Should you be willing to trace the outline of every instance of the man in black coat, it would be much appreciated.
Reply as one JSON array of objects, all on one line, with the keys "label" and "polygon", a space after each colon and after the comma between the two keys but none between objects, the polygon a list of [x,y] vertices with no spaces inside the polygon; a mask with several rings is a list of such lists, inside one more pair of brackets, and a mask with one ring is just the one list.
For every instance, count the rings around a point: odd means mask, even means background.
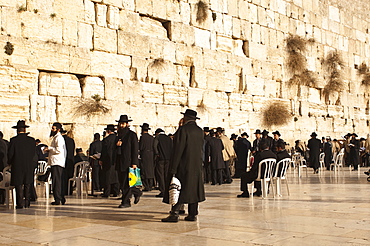
[{"label": "man in black coat", "polygon": [[[276,163],[280,162],[282,160],[287,158],[291,158],[291,157],[287,151],[286,152],[285,145],[287,145],[283,142],[280,141],[276,143],[276,151],[277,159]],[[278,177],[280,177],[280,173],[282,168],[281,165],[279,168]],[[274,176],[275,169],[274,167],[273,174]]]},{"label": "man in black coat", "polygon": [[255,184],[256,192],[253,193],[254,196],[262,196],[261,183],[260,181],[256,181],[254,180],[258,178],[258,172],[259,164],[262,160],[270,158],[274,158],[274,159],[278,158],[276,156],[269,148],[270,141],[266,139],[262,139],[259,144],[259,147],[257,147],[261,150],[255,155],[253,164],[251,170],[247,172],[242,173],[241,176],[241,188],[240,188],[243,193],[237,196],[238,198],[245,197],[249,197],[249,193],[247,184],[252,182],[255,181]]},{"label": "man in black coat", "polygon": [[277,151],[277,147],[278,143],[285,143],[285,142],[282,138],[281,140],[281,135],[279,131],[276,131],[272,133],[273,135],[272,145],[272,149],[271,149],[276,155]]},{"label": "man in black coat", "polygon": [[155,170],[158,184],[160,193],[155,196],[158,197],[162,197],[164,196],[166,181],[167,181],[168,171],[170,160],[172,152],[173,142],[171,138],[167,135],[165,133],[161,128],[158,128],[155,132],[156,138],[155,136],[154,143],[154,150],[156,162]]},{"label": "man in black coat", "polygon": [[146,190],[150,191],[154,185],[154,177],[155,179],[154,170],[154,154],[153,150],[154,146],[153,147],[154,140],[153,136],[148,133],[148,130],[152,129],[150,128],[148,123],[142,123],[144,124],[140,126],[142,129],[142,134],[139,141],[140,166],[139,166],[141,173],[141,177],[142,183]]},{"label": "man in black coat", "polygon": [[318,173],[318,169],[320,165],[319,163],[319,159],[320,151],[322,147],[322,144],[320,140],[316,138],[317,136],[317,135],[314,131],[311,135],[311,138],[308,142],[307,148],[309,149],[309,162],[311,166],[314,170],[314,173]]},{"label": "man in black coat", "polygon": [[[197,112],[193,110],[187,109],[179,123],[179,127],[175,134],[173,152],[169,169],[170,178],[174,175],[181,183],[181,190],[177,204],[173,205],[170,214],[167,218],[162,219],[162,222],[178,222],[179,210],[182,205],[188,203],[188,215],[184,220],[191,221],[196,221],[198,212],[198,203],[204,201],[205,199],[204,185],[202,175],[202,153],[204,138],[203,130],[196,124]],[[169,203],[169,195],[167,191],[162,202]]]},{"label": "man in black coat", "polygon": [[211,169],[212,176],[212,181],[211,185],[216,185],[217,182],[220,186],[221,185],[223,181],[223,175],[222,171],[224,168],[224,162],[222,150],[224,149],[224,146],[221,139],[216,138],[216,134],[212,131],[211,130],[210,135],[211,138],[207,141],[206,145],[206,149],[208,154],[207,159],[209,160]]},{"label": "man in black coat", "polygon": [[204,183],[208,183],[211,181],[212,177],[211,169],[209,160],[207,158],[209,155],[208,151],[206,147],[208,142],[211,138],[210,133],[211,131],[208,126],[203,128],[204,134],[204,148],[203,167],[203,173]]},{"label": "man in black coat", "polygon": [[132,195],[130,189],[128,176],[129,174],[129,167],[135,168],[139,165],[138,154],[139,148],[138,139],[136,133],[129,129],[129,124],[132,120],[126,115],[121,115],[118,121],[118,135],[116,139],[116,146],[117,150],[116,155],[116,169],[118,173],[119,183],[120,181],[120,187],[122,191],[122,203],[117,207],[124,208],[131,207],[130,199]]},{"label": "man in black coat", "polygon": [[36,144],[35,139],[31,137],[27,136],[26,129],[30,126],[27,126],[23,120],[19,120],[17,124],[18,125],[11,127],[17,129],[17,136],[11,138],[9,147],[8,156],[8,161],[11,166],[11,185],[15,186],[17,198],[16,199],[17,203],[16,208],[19,209],[26,208],[30,206],[30,187],[34,180],[34,171],[37,165]]},{"label": "man in black coat", "polygon": [[356,133],[352,133],[349,145],[348,145],[350,149],[349,154],[349,165],[353,165],[353,170],[358,170],[359,161],[359,157],[360,141],[355,138],[358,137]]},{"label": "man in black coat", "polygon": [[[2,132],[0,131],[1,132],[0,136],[0,171],[2,172],[5,167],[6,167],[8,163],[7,158],[8,149],[8,145],[2,138]],[[1,189],[0,190],[0,204],[4,204],[5,200],[5,190]],[[0,180],[1,182],[3,178],[0,174]]]},{"label": "man in black coat", "polygon": [[70,185],[70,194],[66,194],[68,193],[68,180],[73,177],[75,160],[74,162],[75,145],[75,141],[71,137],[67,136],[67,131],[63,129],[61,129],[61,133],[65,141],[66,148],[67,152],[65,167],[63,170],[62,177],[62,192],[63,196],[68,195],[72,195],[73,190],[72,185],[71,183]]},{"label": "man in black coat", "polygon": [[112,123],[104,129],[106,131],[106,135],[102,142],[101,157],[99,163],[102,167],[102,171],[105,177],[104,190],[103,194],[100,196],[108,198],[112,193],[114,197],[118,196],[120,188],[119,185],[118,176],[117,172],[115,168],[116,152],[116,140],[115,127]]},{"label": "man in black coat", "polygon": [[101,155],[102,147],[102,143],[100,140],[100,134],[95,132],[94,137],[94,141],[90,144],[89,149],[89,161],[92,168],[92,175],[93,189],[96,190],[100,190],[101,185],[100,176],[100,169],[99,160]]},{"label": "man in black coat", "polygon": [[330,137],[326,137],[326,140],[323,145],[323,149],[324,155],[325,153],[324,160],[325,166],[327,170],[330,170],[330,166],[332,162],[333,158],[333,154],[332,149],[333,149],[331,139]]},{"label": "man in black coat", "polygon": [[258,154],[256,153],[260,151],[259,148],[259,144],[262,138],[262,131],[261,133],[260,129],[257,129],[254,134],[255,134],[256,139],[253,141],[252,152],[253,155]]},{"label": "man in black coat", "polygon": [[240,178],[241,173],[245,172],[247,168],[248,158],[249,151],[252,149],[251,143],[246,139],[250,136],[245,132],[241,134],[241,136],[236,142],[235,148],[237,157],[235,172],[234,178]]}]

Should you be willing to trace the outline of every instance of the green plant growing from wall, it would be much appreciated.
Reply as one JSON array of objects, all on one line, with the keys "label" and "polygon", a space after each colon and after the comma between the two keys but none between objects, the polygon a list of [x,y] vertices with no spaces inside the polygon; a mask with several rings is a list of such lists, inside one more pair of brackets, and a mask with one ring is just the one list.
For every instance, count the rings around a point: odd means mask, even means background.
[{"label": "green plant growing from wall", "polygon": [[201,0],[197,2],[195,6],[196,6],[196,20],[198,23],[202,23],[205,22],[208,17],[208,4],[205,2]]},{"label": "green plant growing from wall", "polygon": [[106,114],[111,110],[105,106],[102,102],[102,98],[97,94],[91,96],[91,98],[85,99],[80,99],[77,106],[74,108],[75,114],[74,112],[74,116],[84,116],[88,118],[89,120],[92,116],[103,115],[101,114]]},{"label": "green plant growing from wall", "polygon": [[263,116],[262,120],[262,124],[267,127],[276,126],[281,126],[286,124],[291,120],[292,116],[292,115],[287,105],[281,102],[277,101],[273,101],[268,104],[263,110],[262,115]]},{"label": "green plant growing from wall", "polygon": [[[344,88],[344,83],[342,73],[341,71],[344,67],[345,66],[340,54],[336,51],[331,51],[322,62],[323,66],[328,73],[329,74],[327,78],[327,83],[324,88],[323,93],[325,97],[326,102],[328,103],[329,101],[329,96],[333,94],[335,92],[341,92]],[[338,98],[335,104],[338,105],[340,104],[340,96],[338,96]]]}]

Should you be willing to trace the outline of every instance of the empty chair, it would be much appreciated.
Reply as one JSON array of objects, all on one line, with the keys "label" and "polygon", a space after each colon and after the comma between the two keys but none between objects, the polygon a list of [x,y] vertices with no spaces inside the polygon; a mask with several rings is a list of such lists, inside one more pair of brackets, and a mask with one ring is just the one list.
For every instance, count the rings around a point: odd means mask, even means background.
[{"label": "empty chair", "polygon": [[78,196],[81,196],[83,192],[83,183],[84,183],[86,194],[88,190],[87,183],[87,169],[89,165],[89,162],[87,161],[81,161],[83,162],[79,162],[74,165],[74,172],[73,177],[68,180],[68,194],[70,194],[70,183],[72,183],[72,185],[76,184],[76,191]]},{"label": "empty chair", "polygon": [[298,163],[299,164],[298,167],[298,177],[301,177],[301,172],[304,167],[306,170],[306,176],[308,176],[307,170],[308,168],[306,161],[302,155]]},{"label": "empty chair", "polygon": [[45,186],[45,197],[48,198],[49,198],[50,191],[51,179],[50,170],[47,169],[51,167],[48,167],[48,163],[45,161],[38,161],[38,166],[35,173],[34,185],[41,184],[43,183]]},{"label": "empty chair", "polygon": [[291,158],[291,163],[294,169],[299,166],[299,163],[301,159],[301,154],[299,153],[294,153]]},{"label": "empty chair", "polygon": [[290,195],[289,191],[288,182],[286,176],[287,169],[288,169],[291,162],[291,160],[290,158],[287,158],[280,160],[276,165],[275,171],[273,177],[273,182],[276,181],[276,192],[278,196],[282,196],[281,193],[281,186],[282,180],[285,180],[286,185],[288,194],[288,196]]},{"label": "empty chair", "polygon": [[325,154],[323,153],[322,152],[319,156],[320,171],[324,170],[325,168],[325,160],[324,162]]},{"label": "empty chair", "polygon": [[[272,177],[273,170],[276,163],[276,159],[270,158],[262,160],[259,164],[258,171],[258,175],[256,180],[252,182],[251,193],[253,197],[254,187],[254,182],[257,181],[261,181],[262,195],[263,198],[267,197],[268,189],[268,182],[270,182]],[[272,188],[273,190],[273,186],[271,186]]]},{"label": "empty chair", "polygon": [[334,172],[336,172],[338,168],[338,172],[340,167],[341,168],[342,168],[343,171],[343,160],[344,154],[345,153],[341,152],[336,156],[335,163],[333,163],[330,165],[330,169],[331,171],[332,167],[334,168]]},{"label": "empty chair", "polygon": [[7,208],[9,208],[9,202],[10,194],[8,193],[12,192],[13,209],[14,208],[16,207],[16,194],[15,187],[10,185],[11,177],[10,168],[12,167],[8,166],[4,168],[2,173],[3,177],[3,179],[0,183],[0,189],[4,189],[5,191],[5,203]]}]

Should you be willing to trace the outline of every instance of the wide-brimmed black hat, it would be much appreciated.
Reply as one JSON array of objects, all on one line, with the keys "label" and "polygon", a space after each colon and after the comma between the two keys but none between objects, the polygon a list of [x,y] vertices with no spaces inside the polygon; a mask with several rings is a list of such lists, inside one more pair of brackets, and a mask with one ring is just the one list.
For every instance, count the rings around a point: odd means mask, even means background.
[{"label": "wide-brimmed black hat", "polygon": [[235,139],[239,136],[237,135],[233,133],[233,135],[232,133],[230,139],[233,140],[231,139]]},{"label": "wide-brimmed black hat", "polygon": [[248,138],[250,136],[245,132],[244,131],[241,135],[242,137],[245,136]]},{"label": "wide-brimmed black hat", "polygon": [[67,130],[66,130],[62,128],[60,129],[60,133],[67,133]]},{"label": "wide-brimmed black hat", "polygon": [[164,130],[160,128],[158,128],[157,130],[156,128],[155,134],[157,134],[161,132],[164,132]]},{"label": "wide-brimmed black hat", "polygon": [[19,120],[17,123],[17,124],[18,125],[11,127],[15,129],[24,128],[28,128],[29,126],[25,124],[25,121],[23,120]]},{"label": "wide-brimmed black hat", "polygon": [[216,129],[216,133],[217,132],[221,133],[225,131],[224,130],[222,127],[217,127]]},{"label": "wide-brimmed black hat", "polygon": [[265,128],[262,133],[262,135],[268,135],[269,131],[268,132]]},{"label": "wide-brimmed black hat", "polygon": [[107,125],[107,127],[103,129],[105,130],[109,130],[113,132],[116,130],[115,127],[116,126],[112,124],[108,124],[110,125]]},{"label": "wide-brimmed black hat", "polygon": [[310,136],[313,137],[317,137],[317,134],[314,132],[312,132]]},{"label": "wide-brimmed black hat", "polygon": [[203,130],[205,132],[210,132],[210,128],[208,127],[204,127]]},{"label": "wide-brimmed black hat", "polygon": [[121,115],[119,120],[116,120],[116,122],[131,122],[132,120],[133,119],[128,119],[130,118],[126,115]]},{"label": "wide-brimmed black hat", "polygon": [[181,114],[190,118],[197,119],[201,119],[197,117],[197,112],[193,110],[189,109],[188,109],[184,112],[186,113],[182,113],[181,111]]},{"label": "wide-brimmed black hat", "polygon": [[76,153],[83,152],[82,148],[76,148]]},{"label": "wide-brimmed black hat", "polygon": [[271,133],[274,134],[275,136],[275,134],[279,136],[281,136],[280,132],[279,131],[275,131]]},{"label": "wide-brimmed black hat", "polygon": [[359,136],[355,133],[352,133],[351,136],[353,136],[357,137]]},{"label": "wide-brimmed black hat", "polygon": [[139,126],[143,129],[141,130],[148,130],[152,129],[150,128],[148,123],[142,123],[144,124]]},{"label": "wide-brimmed black hat", "polygon": [[254,134],[261,134],[263,133],[259,130],[261,129],[257,129]]}]

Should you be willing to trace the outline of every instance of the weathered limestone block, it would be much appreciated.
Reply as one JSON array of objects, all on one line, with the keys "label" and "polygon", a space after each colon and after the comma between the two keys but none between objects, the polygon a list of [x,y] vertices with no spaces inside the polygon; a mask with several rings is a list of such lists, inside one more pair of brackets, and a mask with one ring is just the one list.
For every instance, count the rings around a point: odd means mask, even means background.
[{"label": "weathered limestone block", "polygon": [[[26,6],[28,11],[32,11],[36,9],[38,13],[43,14],[47,14],[54,13],[54,3],[53,1],[33,0],[29,1],[23,0],[8,0],[4,2],[10,2],[15,5],[12,7]],[[1,5],[5,4],[3,2],[5,1],[1,1],[2,3]]]},{"label": "weathered limestone block", "polygon": [[78,22],[76,21],[72,21],[64,19],[63,20],[63,34],[62,32],[63,38],[63,43],[64,45],[77,46],[78,44]]},{"label": "weathered limestone block", "polygon": [[196,111],[202,110],[206,110],[206,108],[203,101],[203,96],[204,90],[202,89],[188,87],[188,107],[194,109],[196,108]]},{"label": "weathered limestone block", "polygon": [[82,78],[80,82],[82,86],[82,97],[87,98],[92,98],[90,97],[97,94],[102,98],[104,98],[105,93],[104,90],[104,84],[103,80],[99,77],[93,77],[87,76],[89,77]]},{"label": "weathered limestone block", "polygon": [[69,68],[69,72],[77,74],[91,74],[91,58],[89,50],[88,50],[84,48],[74,47],[70,49]]},{"label": "weathered limestone block", "polygon": [[242,94],[238,93],[228,93],[227,95],[228,97],[229,109],[235,110],[239,111],[241,108],[241,106]]},{"label": "weathered limestone block", "polygon": [[263,61],[265,61],[267,57],[267,49],[266,45],[263,45],[252,42],[249,42],[249,57],[252,58]]},{"label": "weathered limestone block", "polygon": [[278,94],[278,90],[281,89],[277,87],[277,82],[273,80],[265,80],[265,96],[268,98],[276,98]]},{"label": "weathered limestone block", "polygon": [[80,83],[78,79],[75,75],[58,73],[51,73],[41,72],[39,75],[39,94],[42,95],[71,97],[72,96],[77,97],[81,97],[81,90]]},{"label": "weathered limestone block", "polygon": [[247,21],[243,20],[241,20],[241,38],[244,40],[250,40],[251,38],[251,23]]},{"label": "weathered limestone block", "polygon": [[174,85],[177,86],[181,86],[185,87],[189,86],[190,82],[190,72],[191,68],[187,66],[175,65],[176,73],[175,79],[174,81]]},{"label": "weathered limestone block", "polygon": [[205,108],[210,109],[210,108],[214,109],[218,107],[217,96],[215,91],[210,90],[206,90],[203,95],[203,104]]},{"label": "weathered limestone block", "polygon": [[295,122],[295,129],[293,130],[300,131],[303,133],[305,132],[307,135],[304,136],[303,135],[301,140],[306,142],[310,137],[309,138],[309,133],[312,132],[317,132],[317,126],[316,119],[315,117],[310,117],[306,116],[298,118],[298,121]]},{"label": "weathered limestone block", "polygon": [[167,32],[166,30],[161,23],[161,22],[155,20],[151,18],[145,17],[141,17],[139,22],[140,24],[140,28],[139,32],[141,35],[145,35],[159,38],[163,39],[167,39]]},{"label": "weathered limestone block", "polygon": [[265,86],[265,82],[263,79],[252,76],[248,76],[247,74],[246,79],[246,92],[249,94],[254,95],[258,95],[260,96],[265,95],[265,91],[264,90]]},{"label": "weathered limestone block", "polygon": [[232,21],[232,17],[228,15],[223,15],[223,28],[226,36],[227,36],[231,37],[232,35],[232,27],[233,23]]},{"label": "weathered limestone block", "polygon": [[3,121],[12,121],[16,122],[20,119],[28,119],[29,117],[30,100],[28,94],[27,96],[23,95],[11,94],[4,94],[0,95],[0,120]]},{"label": "weathered limestone block", "polygon": [[181,22],[185,24],[190,24],[191,16],[191,8],[189,3],[186,3],[182,1],[180,3],[180,14]]},{"label": "weathered limestone block", "polygon": [[210,0],[209,3],[211,10],[222,13],[227,13],[228,11],[228,5],[227,0]]},{"label": "weathered limestone block", "polygon": [[112,54],[98,51],[91,52],[92,64],[92,70],[96,75],[100,75],[112,77],[121,78],[128,80],[130,79],[130,74],[131,60],[130,56]]},{"label": "weathered limestone block", "polygon": [[230,127],[229,110],[221,109],[215,109],[211,111],[213,112],[207,112],[207,113],[206,117],[202,117],[204,116],[200,115],[201,120],[198,122],[201,123],[202,119],[208,117],[208,124],[204,123],[201,125],[207,125],[211,127],[212,128],[216,129],[217,127],[221,127],[227,129],[226,134],[231,135],[229,131]]},{"label": "weathered limestone block", "polygon": [[147,81],[148,82],[149,82],[148,71],[149,62],[147,59],[138,57],[132,57],[131,73],[131,80],[137,80],[143,82]]},{"label": "weathered limestone block", "polygon": [[180,8],[180,2],[178,1],[166,1],[166,17],[165,19],[173,21],[179,22],[181,21]]},{"label": "weathered limestone block", "polygon": [[132,81],[115,78],[106,77],[104,80],[105,90],[105,98],[109,100],[117,101],[121,101],[122,103],[134,106],[134,105],[139,104],[143,102],[143,96],[142,83],[138,81]]},{"label": "weathered limestone block", "polygon": [[208,88],[208,70],[196,67],[192,67],[192,79],[191,84],[192,82],[192,87],[205,89]]},{"label": "weathered limestone block", "polygon": [[150,62],[148,68],[148,74],[149,82],[152,83],[163,84],[172,85],[175,79],[176,73],[176,69],[173,63],[170,62],[162,59],[155,59]]},{"label": "weathered limestone block", "polygon": [[72,97],[58,96],[57,99],[56,106],[57,104],[56,111],[56,115],[57,117],[56,121],[63,123],[85,123],[86,125],[87,117],[88,116],[83,115],[79,109],[80,104],[81,106],[82,99],[77,97]]},{"label": "weathered limestone block", "polygon": [[133,30],[138,30],[140,27],[140,18],[141,18],[138,13],[130,12],[132,11],[121,10],[119,13],[119,29],[124,31],[126,32],[130,32]]},{"label": "weathered limestone block", "polygon": [[158,18],[165,19],[167,18],[166,11],[167,3],[166,1],[158,0],[152,0],[152,6],[153,16]]},{"label": "weathered limestone block", "polygon": [[[151,127],[151,131],[154,135],[156,128],[155,126],[157,122],[157,118],[159,118],[159,116],[157,116],[157,105],[153,103],[149,103],[145,102],[140,104],[131,105],[128,112],[129,115],[132,119],[131,126],[135,125],[136,127],[136,132],[138,133],[138,137],[140,137],[141,128],[140,127],[144,122],[149,123],[150,127]],[[143,113],[143,109],[145,109],[145,113]],[[118,110],[117,113],[119,113]]]},{"label": "weathered limestone block", "polygon": [[255,112],[259,112],[263,111],[266,106],[267,106],[269,101],[268,98],[267,98],[263,96],[253,96],[252,100],[253,110]]},{"label": "weathered limestone block", "polygon": [[[184,112],[187,110],[180,106],[174,105],[156,105],[156,111],[157,117],[156,126],[160,127],[165,126],[171,126],[178,127],[178,123],[179,121],[183,116],[183,115],[179,113]],[[166,128],[167,132],[165,133],[170,133],[167,129],[169,128]]]},{"label": "weathered limestone block", "polygon": [[90,24],[94,24],[96,20],[95,17],[95,6],[94,2],[93,2],[89,0],[85,0],[84,3],[84,20],[85,22]]},{"label": "weathered limestone block", "polygon": [[146,103],[146,102],[153,103],[163,104],[164,100],[164,91],[163,86],[162,84],[144,83],[140,83],[142,84],[143,102]]},{"label": "weathered limestone block", "polygon": [[309,92],[308,101],[314,103],[319,103],[317,104],[321,103],[321,100],[320,91],[314,88],[309,88]]},{"label": "weathered limestone block", "polygon": [[99,4],[95,4],[95,16],[97,25],[101,26],[102,27],[107,27],[107,5]]},{"label": "weathered limestone block", "polygon": [[78,23],[78,47],[86,48],[88,49],[92,49],[93,47],[93,32],[94,34],[93,26],[89,24],[82,23]]},{"label": "weathered limestone block", "polygon": [[193,50],[191,46],[183,44],[176,44],[176,50],[175,54],[176,62],[174,63],[187,66],[191,66],[194,64],[193,57]]},{"label": "weathered limestone block", "polygon": [[190,3],[191,11],[191,19],[190,21],[191,25],[202,29],[210,30],[212,25],[213,20],[212,19],[212,13],[210,9],[209,8],[209,4],[207,0],[205,0],[206,4],[208,4],[208,8],[205,10],[207,14],[199,20],[198,17],[197,12],[198,14],[198,8],[196,4],[194,3]]},{"label": "weathered limestone block", "polygon": [[195,45],[203,48],[210,49],[210,31],[204,30],[198,28],[194,28],[195,41]]},{"label": "weathered limestone block", "polygon": [[135,9],[135,0],[122,0],[122,4],[124,9],[127,10],[134,11]]},{"label": "weathered limestone block", "polygon": [[104,4],[120,8],[124,7],[122,5],[122,3],[124,1],[121,0],[103,0],[103,2]]},{"label": "weathered limestone block", "polygon": [[117,53],[117,31],[111,29],[98,26],[94,26],[94,50],[110,52],[113,53]]},{"label": "weathered limestone block", "polygon": [[84,18],[85,14],[84,10],[85,10],[84,2],[82,1],[68,0],[64,0],[60,1],[55,1],[53,5],[54,10],[57,17],[60,18],[72,20],[78,21],[76,20],[81,20]]},{"label": "weathered limestone block", "polygon": [[164,49],[163,52],[163,58],[166,60],[170,61],[171,63],[175,63],[176,61],[176,44],[170,41],[165,40],[164,42],[162,39]]},{"label": "weathered limestone block", "polygon": [[329,6],[329,19],[339,22],[340,22],[340,13],[339,9],[333,6]]},{"label": "weathered limestone block", "polygon": [[228,95],[224,92],[216,92],[215,94],[216,98],[216,102],[214,102],[216,106],[216,108],[221,109],[229,109]]},{"label": "weathered limestone block", "polygon": [[244,54],[243,47],[244,41],[242,40],[233,40],[233,52],[231,52],[235,55],[241,56],[243,57],[247,56]]},{"label": "weathered limestone block", "polygon": [[232,18],[232,37],[235,38],[239,39],[241,36],[241,22],[239,18]]},{"label": "weathered limestone block", "polygon": [[118,31],[118,52],[119,54],[132,55],[142,57],[149,57],[149,45],[150,45],[149,41],[149,37],[136,34],[120,31]]},{"label": "weathered limestone block", "polygon": [[188,97],[188,91],[187,87],[182,87],[169,85],[165,85],[163,86],[164,90],[164,102],[165,104],[180,105],[187,105]]},{"label": "weathered limestone block", "polygon": [[107,26],[110,28],[114,29],[118,29],[120,20],[119,19],[120,15],[119,12],[119,8],[117,7],[112,6],[108,6],[107,17]]},{"label": "weathered limestone block", "polygon": [[326,107],[326,105],[315,103],[309,103],[309,116],[322,117],[326,116],[327,112]]},{"label": "weathered limestone block", "polygon": [[142,0],[138,1],[135,1],[135,7],[136,5],[135,11],[141,13],[139,14],[149,15],[151,16],[153,12],[153,8],[151,0]]},{"label": "weathered limestone block", "polygon": [[178,43],[183,43],[189,45],[190,45],[194,44],[195,40],[194,33],[194,28],[188,25],[184,24],[180,22],[171,22],[171,41]]},{"label": "weathered limestone block", "polygon": [[37,80],[38,76],[38,72],[36,69],[32,69],[28,67],[20,66],[8,66],[2,65],[0,68],[0,74],[1,78],[0,87],[0,94],[3,94],[4,96],[11,95],[27,96],[31,94],[36,94],[38,85]]},{"label": "weathered limestone block", "polygon": [[228,37],[224,36],[217,35],[217,50],[231,53],[233,50],[233,39]]},{"label": "weathered limestone block", "polygon": [[30,98],[30,118],[32,121],[41,122],[55,122],[56,120],[56,97],[52,96],[47,96],[31,95]]},{"label": "weathered limestone block", "polygon": [[208,70],[207,71],[207,89],[218,91],[225,91],[225,87],[224,80],[225,80],[223,71],[218,70],[214,70],[210,69]]},{"label": "weathered limestone block", "polygon": [[241,94],[240,97],[241,97],[241,101],[240,106],[241,104],[241,110],[244,111],[253,111],[253,103],[252,105],[253,96],[252,96],[248,94]]},{"label": "weathered limestone block", "polygon": [[288,13],[286,11],[287,7],[287,2],[283,0],[276,0],[278,8],[277,10],[280,14],[285,15]]}]

